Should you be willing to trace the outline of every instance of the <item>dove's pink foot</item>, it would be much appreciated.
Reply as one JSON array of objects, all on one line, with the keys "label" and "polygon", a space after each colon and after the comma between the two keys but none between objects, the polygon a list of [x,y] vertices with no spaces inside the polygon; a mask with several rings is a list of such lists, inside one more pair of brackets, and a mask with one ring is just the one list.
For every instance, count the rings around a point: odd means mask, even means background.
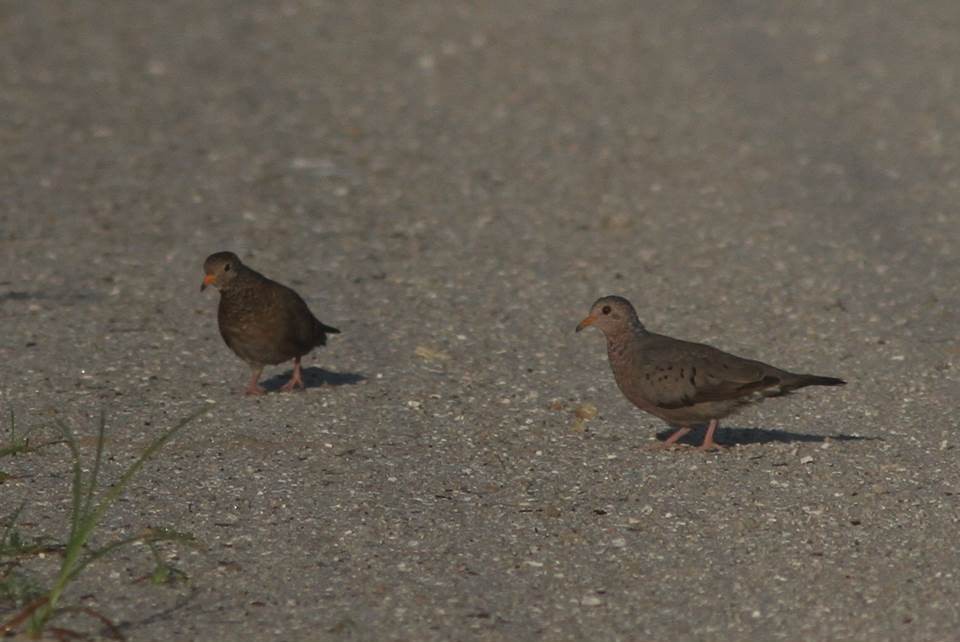
[{"label": "dove's pink foot", "polygon": [[262,367],[251,369],[252,374],[250,382],[244,391],[244,394],[248,396],[256,396],[266,394],[266,390],[259,386],[258,381],[262,372]]},{"label": "dove's pink foot", "polygon": [[283,391],[291,391],[298,387],[301,389],[305,389],[305,385],[302,379],[301,373],[300,358],[298,357],[294,359],[294,369],[290,380],[280,388]]},{"label": "dove's pink foot", "polygon": [[653,445],[653,449],[670,449],[676,446],[679,439],[680,439],[691,431],[690,427],[680,427],[664,441]]}]

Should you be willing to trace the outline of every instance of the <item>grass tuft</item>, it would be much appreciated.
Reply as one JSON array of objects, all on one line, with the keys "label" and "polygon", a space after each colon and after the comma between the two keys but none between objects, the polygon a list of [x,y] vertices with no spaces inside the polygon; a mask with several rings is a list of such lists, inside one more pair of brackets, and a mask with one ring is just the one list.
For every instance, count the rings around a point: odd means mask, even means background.
[{"label": "grass tuft", "polygon": [[[69,533],[65,543],[56,548],[39,541],[26,543],[16,529],[16,522],[25,505],[20,506],[6,521],[0,547],[0,598],[6,593],[22,608],[15,616],[0,626],[0,636],[14,632],[25,624],[27,634],[37,639],[45,630],[57,633],[49,624],[56,615],[72,612],[85,614],[102,622],[111,636],[122,640],[119,630],[102,614],[87,608],[60,606],[63,593],[91,563],[126,545],[141,543],[147,546],[153,555],[156,566],[150,580],[158,584],[185,580],[187,576],[164,561],[158,545],[164,542],[195,544],[194,538],[188,534],[161,528],[149,528],[136,535],[119,539],[98,548],[90,548],[92,536],[107,512],[121,496],[129,483],[141,469],[143,465],[182,429],[206,410],[202,409],[185,418],[151,442],[115,483],[101,488],[98,483],[106,438],[106,416],[101,412],[93,464],[89,474],[84,475],[78,446],[72,431],[62,420],[57,420],[63,439],[34,447],[30,446],[26,437],[17,438],[11,412],[11,430],[14,440],[11,446],[0,451],[0,455],[26,452],[53,443],[65,443],[70,450],[72,463],[71,503]],[[22,556],[56,549],[61,555],[59,570],[47,589],[41,588],[21,571],[19,560]]]}]

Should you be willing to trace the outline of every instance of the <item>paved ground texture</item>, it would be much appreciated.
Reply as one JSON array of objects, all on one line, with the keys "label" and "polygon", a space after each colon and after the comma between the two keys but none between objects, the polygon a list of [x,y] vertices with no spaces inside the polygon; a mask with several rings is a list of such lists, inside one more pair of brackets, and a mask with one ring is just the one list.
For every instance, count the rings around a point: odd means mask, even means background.
[{"label": "paved ground texture", "polygon": [[[64,597],[112,616],[130,640],[952,640],[960,626],[958,399],[960,395],[960,6],[954,0],[858,2],[405,2],[7,2],[0,9],[0,410],[4,440],[11,408],[21,428],[48,435],[56,412],[80,434],[88,457],[100,409],[109,416],[107,479],[116,476],[152,436],[200,407],[209,410],[147,467],[103,525],[96,542],[160,525],[194,533],[204,548],[164,548],[190,581],[169,588],[136,581],[152,568],[142,547],[99,562]],[[733,417],[719,437],[732,447],[720,453],[651,451],[666,426],[630,406],[615,389],[599,332],[572,333],[594,299],[611,292],[632,298],[648,327],[798,370],[846,377],[845,389],[808,389]],[[206,254],[231,248],[256,268],[299,289],[321,319],[344,330],[308,359],[308,391],[242,398],[247,368],[224,347],[215,327],[216,292],[198,292]],[[66,448],[1,459],[3,514],[28,499],[19,530],[26,536],[65,536],[70,480]],[[267,384],[276,389],[290,373],[288,366],[269,369]],[[575,410],[594,404],[599,415],[578,423]],[[62,622],[96,634],[96,622],[78,619]]]}]

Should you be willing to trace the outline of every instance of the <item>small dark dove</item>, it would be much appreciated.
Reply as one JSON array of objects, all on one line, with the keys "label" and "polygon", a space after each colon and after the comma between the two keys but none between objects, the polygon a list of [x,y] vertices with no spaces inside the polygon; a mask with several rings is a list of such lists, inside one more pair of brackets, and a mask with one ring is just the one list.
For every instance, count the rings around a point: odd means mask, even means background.
[{"label": "small dark dove", "polygon": [[293,290],[264,276],[247,266],[232,252],[217,252],[209,256],[204,263],[205,274],[200,291],[211,285],[219,289],[218,325],[221,335],[228,347],[250,366],[252,376],[244,394],[259,395],[266,391],[257,383],[266,364],[274,365],[294,359],[293,377],[280,389],[287,391],[304,387],[301,370],[301,358],[317,346],[326,345],[327,333],[340,333],[338,329],[324,324],[315,317],[301,297]]}]

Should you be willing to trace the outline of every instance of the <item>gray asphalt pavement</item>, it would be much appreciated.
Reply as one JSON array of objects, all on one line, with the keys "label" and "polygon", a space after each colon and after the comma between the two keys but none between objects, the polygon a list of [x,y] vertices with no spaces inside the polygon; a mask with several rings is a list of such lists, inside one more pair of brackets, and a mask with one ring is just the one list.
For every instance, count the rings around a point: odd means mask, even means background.
[{"label": "gray asphalt pavement", "polygon": [[[152,569],[147,551],[131,548],[97,564],[65,597],[113,617],[130,640],[812,640],[954,640],[960,627],[958,400],[960,396],[960,5],[950,0],[858,2],[406,2],[100,2],[65,0],[0,4],[0,423],[12,407],[21,426],[49,435],[55,411],[90,445],[101,408],[109,416],[108,476],[115,476],[154,435],[199,407],[210,409],[146,468],[104,525],[97,542],[159,525],[193,533],[205,547],[165,549],[191,581],[171,588],[136,581]],[[718,453],[652,451],[667,426],[624,401],[612,380],[600,332],[572,333],[595,299],[613,292],[632,299],[647,327],[792,369],[846,378],[843,389],[808,389],[733,417],[718,436],[732,447]],[[216,292],[199,292],[204,257],[224,248],[300,292],[322,320],[344,331],[306,359],[308,391],[249,399],[239,395],[248,373],[216,333]],[[65,448],[1,460],[0,513],[26,500],[23,534],[66,536],[69,472]],[[267,385],[277,388],[290,366],[268,369]],[[594,403],[600,414],[578,424],[573,412]],[[90,620],[63,620],[80,630],[98,631]]]}]

